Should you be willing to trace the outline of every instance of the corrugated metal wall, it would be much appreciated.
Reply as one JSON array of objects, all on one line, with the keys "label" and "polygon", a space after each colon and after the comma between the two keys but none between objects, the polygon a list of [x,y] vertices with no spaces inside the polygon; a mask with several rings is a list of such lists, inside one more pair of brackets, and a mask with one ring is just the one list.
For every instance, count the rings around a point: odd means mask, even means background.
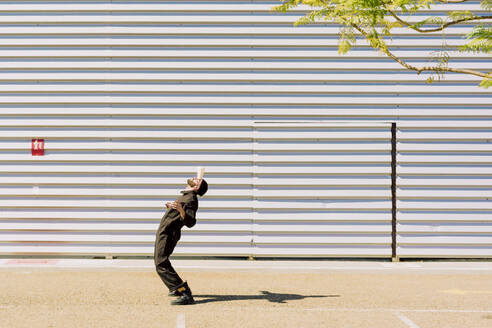
[{"label": "corrugated metal wall", "polygon": [[[220,253],[249,254],[251,230],[251,180],[252,162],[251,143],[252,129],[239,120],[232,122],[227,120],[182,117],[178,120],[166,117],[106,118],[102,115],[67,119],[62,117],[36,118],[26,121],[12,117],[3,121],[16,127],[3,129],[2,146],[12,149],[1,157],[2,183],[1,216],[2,240],[0,253],[41,253],[126,254],[145,255],[152,254],[154,235],[166,201],[174,199],[185,184],[186,177],[193,176],[197,165],[206,165],[213,187],[200,209],[200,224],[183,238],[180,252],[198,254]],[[46,138],[46,156],[32,158],[28,150],[31,134]]]},{"label": "corrugated metal wall", "polygon": [[403,257],[490,257],[492,253],[492,130],[488,121],[461,121],[447,124],[429,122],[423,123],[401,123],[398,132],[398,210],[398,256]]},{"label": "corrugated metal wall", "polygon": [[360,123],[336,124],[300,122],[296,123],[257,123],[255,128],[254,189],[255,193],[254,242],[256,256],[368,256],[391,257],[391,208],[391,124]]},{"label": "corrugated metal wall", "polygon": [[[391,256],[390,122],[398,122],[398,251],[400,256],[492,256],[492,209],[490,205],[490,133],[492,125],[492,99],[490,91],[478,88],[478,78],[448,73],[444,82],[425,85],[426,76],[407,71],[363,45],[342,58],[337,52],[337,25],[291,27],[302,11],[280,15],[269,12],[278,1],[75,1],[0,1],[0,255],[152,255],[154,235],[166,201],[174,198],[188,175],[194,174],[196,165],[204,165],[212,188],[201,204],[198,225],[184,234],[176,253],[182,255],[290,256]],[[393,38],[394,51],[416,64],[425,62],[427,54],[441,44],[441,34],[418,35],[404,30]],[[490,56],[451,53],[450,61],[463,68],[490,69]],[[31,138],[46,138],[46,156],[32,157],[30,153]],[[449,28],[448,45],[455,45],[472,25]],[[480,8],[478,2],[438,6],[440,11]]]}]

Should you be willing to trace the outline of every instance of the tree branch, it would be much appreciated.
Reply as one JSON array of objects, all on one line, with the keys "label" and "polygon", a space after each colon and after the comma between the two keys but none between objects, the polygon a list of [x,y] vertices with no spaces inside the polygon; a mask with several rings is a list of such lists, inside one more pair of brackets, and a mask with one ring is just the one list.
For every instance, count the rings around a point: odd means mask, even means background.
[{"label": "tree branch", "polygon": [[[431,66],[417,67],[409,64],[400,58],[395,55],[386,47],[379,47],[379,49],[392,59],[397,62],[402,66],[410,70],[414,70],[419,74],[424,71],[445,72],[451,72],[468,74],[473,75],[484,78],[491,78],[490,74],[483,73],[479,71],[464,69],[451,68],[447,67]],[[349,24],[353,27],[363,35],[367,39],[369,39],[367,33],[359,26],[355,24]]]},{"label": "tree branch", "polygon": [[487,19],[492,19],[492,15],[484,16],[475,16],[461,19],[453,21],[443,24],[439,27],[431,29],[421,29],[405,21],[392,11],[388,9],[387,10],[390,14],[392,16],[400,23],[412,29],[421,33],[427,33],[441,31],[450,26],[453,25],[468,21],[480,20]]}]

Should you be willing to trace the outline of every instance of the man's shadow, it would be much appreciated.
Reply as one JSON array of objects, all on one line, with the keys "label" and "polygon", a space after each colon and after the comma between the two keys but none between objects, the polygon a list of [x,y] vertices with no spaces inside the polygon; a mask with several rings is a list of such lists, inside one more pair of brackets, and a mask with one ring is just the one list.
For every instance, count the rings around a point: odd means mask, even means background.
[{"label": "man's shadow", "polygon": [[193,295],[195,299],[195,303],[200,304],[208,303],[213,302],[222,302],[240,300],[266,300],[270,302],[277,303],[287,303],[287,301],[296,300],[301,300],[307,298],[313,298],[336,297],[340,297],[340,295],[308,295],[290,294],[272,293],[268,291],[261,291],[259,295]]}]

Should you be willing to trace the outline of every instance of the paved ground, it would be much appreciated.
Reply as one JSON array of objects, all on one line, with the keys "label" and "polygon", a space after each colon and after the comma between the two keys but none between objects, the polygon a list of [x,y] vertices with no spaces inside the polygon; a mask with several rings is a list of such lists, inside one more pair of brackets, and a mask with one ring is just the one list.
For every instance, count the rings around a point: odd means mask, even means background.
[{"label": "paved ground", "polygon": [[166,290],[153,270],[151,261],[67,260],[30,260],[0,259],[0,327],[243,327],[296,327],[459,328],[492,327],[492,262],[414,262],[392,263],[388,262],[282,261],[210,261],[187,260],[175,261],[175,266],[189,282],[198,303],[192,306],[170,307]]}]

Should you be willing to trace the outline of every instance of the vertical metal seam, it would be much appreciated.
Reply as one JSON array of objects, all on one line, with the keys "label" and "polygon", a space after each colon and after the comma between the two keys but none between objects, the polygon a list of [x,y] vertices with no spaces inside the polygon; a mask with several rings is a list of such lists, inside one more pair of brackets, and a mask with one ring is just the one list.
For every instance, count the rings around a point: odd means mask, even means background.
[{"label": "vertical metal seam", "polygon": [[257,162],[256,158],[257,150],[256,144],[257,142],[257,125],[254,118],[252,124],[252,181],[253,195],[252,206],[251,235],[250,252],[249,259],[254,260],[256,253],[255,241],[256,233],[255,229],[257,212],[257,166],[256,168]]},{"label": "vertical metal seam", "polygon": [[397,211],[396,188],[397,178],[396,173],[397,175],[396,169],[397,151],[396,147],[397,147],[396,133],[397,131],[395,122],[393,122],[391,126],[391,145],[392,143],[391,152],[391,186],[392,208],[392,259],[397,261],[396,232],[397,224],[396,217]]}]

